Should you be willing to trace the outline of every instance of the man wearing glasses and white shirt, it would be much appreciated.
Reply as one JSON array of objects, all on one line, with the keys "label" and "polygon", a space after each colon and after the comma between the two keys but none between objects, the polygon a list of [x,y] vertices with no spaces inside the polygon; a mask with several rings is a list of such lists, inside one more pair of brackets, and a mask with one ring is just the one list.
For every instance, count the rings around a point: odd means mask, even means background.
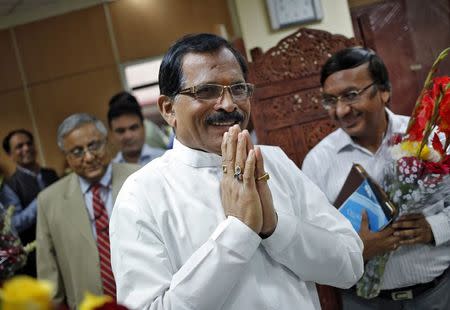
[{"label": "man wearing glasses and white shirt", "polygon": [[[302,165],[303,172],[324,191],[331,203],[335,201],[353,164],[358,163],[376,180],[381,183],[385,166],[389,157],[387,153],[387,143],[394,133],[404,133],[410,118],[392,113],[386,106],[390,102],[391,87],[387,70],[382,60],[373,51],[363,48],[347,48],[333,55],[322,68],[321,79],[323,90],[323,106],[340,127],[325,138],[308,153]],[[379,232],[371,232],[368,228],[367,220],[364,220],[359,234],[364,243],[364,259],[368,260],[378,255],[393,251],[387,263],[381,285],[381,291],[377,298],[366,299],[356,296],[355,289],[342,291],[344,309],[368,310],[383,309],[421,310],[430,309],[445,310],[450,309],[450,278],[448,269],[450,262],[450,210],[447,208],[442,211],[429,216],[413,214],[402,217],[393,225]]]},{"label": "man wearing glasses and white shirt", "polygon": [[254,86],[246,82],[247,66],[241,55],[224,39],[210,34],[187,35],[175,43],[165,55],[160,68],[159,81],[161,94],[158,103],[161,114],[176,133],[174,148],[147,165],[127,179],[119,194],[111,220],[111,252],[113,269],[117,285],[118,301],[133,309],[321,309],[314,282],[350,288],[363,273],[361,242],[349,223],[328,203],[326,198],[314,184],[308,180],[288,157],[277,147],[253,147],[246,127],[250,116],[250,99]]},{"label": "man wearing glasses and white shirt", "polygon": [[75,309],[87,292],[98,295],[108,295],[116,298],[115,284],[110,265],[109,234],[109,219],[117,193],[127,177],[140,167],[136,165],[111,163],[111,158],[107,146],[107,130],[101,121],[88,114],[74,114],[65,119],[58,129],[58,145],[64,153],[69,166],[74,171],[39,194],[38,199],[37,240],[37,264],[38,278],[50,281],[55,287],[52,298],[57,304],[67,304],[70,309]]}]

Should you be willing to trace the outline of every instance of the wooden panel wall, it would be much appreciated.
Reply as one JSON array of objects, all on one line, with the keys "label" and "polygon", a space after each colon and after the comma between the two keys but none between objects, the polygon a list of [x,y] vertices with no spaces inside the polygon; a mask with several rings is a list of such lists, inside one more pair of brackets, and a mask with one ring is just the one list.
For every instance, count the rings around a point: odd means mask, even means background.
[{"label": "wooden panel wall", "polygon": [[126,1],[115,1],[110,4],[111,15],[115,33],[121,62],[148,57],[148,55],[160,55],[164,53],[171,44],[175,40],[187,33],[208,32],[213,32],[215,24],[224,24],[230,35],[233,35],[231,19],[226,1],[222,0],[193,0],[135,1],[130,0]]},{"label": "wooden panel wall", "polygon": [[[61,174],[65,166],[64,158],[56,145],[56,130],[62,120],[71,114],[78,112],[91,113],[106,121],[107,102],[112,95],[123,89],[118,68],[120,63],[159,56],[163,54],[174,40],[185,34],[195,32],[213,32],[216,24],[224,24],[230,34],[233,34],[231,20],[226,0],[160,0],[150,1],[118,0],[107,4],[96,6],[62,15],[0,31],[0,104],[2,108],[0,115],[0,136],[1,140],[11,129],[28,128],[37,138],[37,146],[41,151],[40,162],[55,169]],[[15,167],[2,150],[0,156],[0,166],[6,166],[8,173]],[[14,47],[14,37],[17,43],[17,51]],[[117,59],[113,51],[118,51]],[[23,69],[23,79],[19,68]]]},{"label": "wooden panel wall", "polygon": [[369,5],[384,1],[385,0],[348,0],[348,4],[350,8],[354,8],[356,7]]},{"label": "wooden panel wall", "polygon": [[111,44],[106,25],[104,12],[101,6],[91,8],[17,27],[15,31],[19,48],[29,84],[32,84],[64,77],[71,74],[87,72],[105,66],[115,64],[111,48]]},{"label": "wooden panel wall", "polygon": [[[3,137],[8,133],[11,128],[25,128],[31,130],[29,114],[27,110],[19,69],[14,51],[13,43],[9,30],[2,30],[0,33],[0,117],[0,141],[3,141]],[[7,174],[11,173],[14,169],[14,165],[9,159],[3,149],[0,153],[0,169]]]},{"label": "wooden panel wall", "polygon": [[15,89],[20,89],[22,86],[20,75],[15,55],[12,41],[8,30],[0,31],[0,69],[0,92]]}]

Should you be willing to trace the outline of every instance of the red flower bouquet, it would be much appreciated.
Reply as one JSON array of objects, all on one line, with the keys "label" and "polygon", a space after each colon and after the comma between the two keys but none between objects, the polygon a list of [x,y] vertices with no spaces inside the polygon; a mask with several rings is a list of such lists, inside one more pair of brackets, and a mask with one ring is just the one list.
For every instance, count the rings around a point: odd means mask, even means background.
[{"label": "red flower bouquet", "polygon": [[442,76],[433,78],[439,64],[450,51],[449,47],[438,56],[429,73],[422,91],[417,101],[405,135],[394,137],[391,149],[391,155],[394,161],[387,167],[384,186],[393,201],[399,208],[399,214],[414,213],[422,212],[425,207],[440,202],[448,200],[450,195],[449,187],[450,159],[449,151],[450,137],[450,77]]},{"label": "red flower bouquet", "polygon": [[[383,186],[386,192],[399,210],[399,216],[410,213],[434,214],[441,211],[450,204],[450,157],[449,153],[450,135],[450,76],[433,77],[437,70],[438,65],[450,51],[449,47],[438,56],[428,75],[423,88],[416,103],[405,134],[395,135],[390,142],[390,153],[391,157],[385,171]],[[366,298],[373,298],[378,296],[386,263],[391,253],[387,253],[374,258],[366,264],[364,274],[357,284],[357,295]]]}]

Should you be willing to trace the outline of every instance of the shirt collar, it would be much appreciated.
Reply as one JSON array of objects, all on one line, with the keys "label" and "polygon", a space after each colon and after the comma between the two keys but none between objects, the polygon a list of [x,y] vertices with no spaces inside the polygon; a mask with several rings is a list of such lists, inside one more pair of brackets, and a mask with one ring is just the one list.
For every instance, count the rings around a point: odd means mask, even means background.
[{"label": "shirt collar", "polygon": [[[107,168],[106,171],[99,182],[102,187],[109,188],[111,184],[112,178],[112,164],[110,163]],[[82,193],[85,194],[90,190],[92,184],[90,182],[80,176],[78,177]]]},{"label": "shirt collar", "polygon": [[140,162],[150,158],[154,155],[153,154],[152,149],[145,143],[144,143],[142,148],[139,160]]},{"label": "shirt collar", "polygon": [[115,162],[120,163],[124,163],[125,161],[123,157],[123,155],[121,151],[119,151],[114,159]]},{"label": "shirt collar", "polygon": [[181,161],[187,165],[194,167],[215,167],[220,166],[222,161],[222,157],[216,154],[194,149],[190,148],[186,146],[176,139],[174,139],[173,151],[177,159]]},{"label": "shirt collar", "polygon": [[17,165],[17,169],[22,172],[31,176],[35,178],[37,178],[37,177],[40,173],[41,172],[37,173],[33,172],[35,171],[30,170],[19,165]]},{"label": "shirt collar", "polygon": [[[147,160],[153,156],[152,149],[145,143],[144,142],[139,158],[138,163],[141,163]],[[126,163],[125,159],[124,159],[122,151],[119,151],[116,156],[114,160],[115,162],[120,163]]]},{"label": "shirt collar", "polygon": [[[338,130],[337,128],[337,134],[338,140],[337,138],[335,143],[336,147],[336,153],[338,153],[342,151],[348,147],[361,148],[361,146],[353,141],[352,139],[343,129],[339,128]],[[395,114],[387,108],[385,108],[385,111],[387,115],[388,119],[388,126],[385,134],[383,138],[383,143],[385,138],[389,137],[393,134],[391,133],[400,132],[401,128],[399,128],[395,127],[393,119],[395,116]]]}]

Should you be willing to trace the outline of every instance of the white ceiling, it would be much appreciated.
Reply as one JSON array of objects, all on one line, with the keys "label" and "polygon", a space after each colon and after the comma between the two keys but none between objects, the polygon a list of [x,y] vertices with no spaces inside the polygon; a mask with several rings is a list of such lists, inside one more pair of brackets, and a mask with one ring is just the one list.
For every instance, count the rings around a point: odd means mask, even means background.
[{"label": "white ceiling", "polygon": [[47,18],[53,16],[84,8],[102,3],[113,1],[111,0],[0,0],[0,29],[14,26],[30,22]]}]

